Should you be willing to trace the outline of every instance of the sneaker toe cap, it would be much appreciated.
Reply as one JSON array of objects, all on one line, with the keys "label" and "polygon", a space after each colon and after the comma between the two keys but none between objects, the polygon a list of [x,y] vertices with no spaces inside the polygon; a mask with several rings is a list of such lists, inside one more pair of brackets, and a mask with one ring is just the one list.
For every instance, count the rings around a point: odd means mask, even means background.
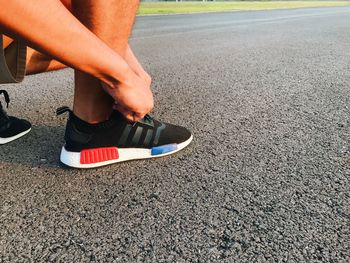
[{"label": "sneaker toe cap", "polygon": [[15,117],[10,117],[11,125],[11,129],[17,133],[20,133],[26,131],[30,129],[32,125],[31,124],[29,121],[23,119],[19,119]]},{"label": "sneaker toe cap", "polygon": [[181,126],[177,126],[169,124],[167,124],[159,139],[158,145],[163,145],[176,143],[179,144],[185,142],[191,138],[192,134],[187,128]]}]

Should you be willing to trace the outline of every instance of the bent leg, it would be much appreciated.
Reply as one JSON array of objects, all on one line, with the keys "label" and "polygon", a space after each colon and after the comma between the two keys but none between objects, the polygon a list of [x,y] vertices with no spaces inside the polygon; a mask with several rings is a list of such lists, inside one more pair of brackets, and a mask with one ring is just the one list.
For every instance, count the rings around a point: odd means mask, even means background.
[{"label": "bent leg", "polygon": [[31,48],[27,48],[27,56],[26,71],[26,75],[30,75],[35,74],[52,71],[62,69],[67,67],[67,66],[49,56],[35,50]]},{"label": "bent leg", "polygon": [[[27,50],[27,55],[26,74],[28,75],[51,71],[66,68],[67,66],[49,56],[39,52],[33,49],[28,47]],[[63,5],[71,12],[72,11],[71,0],[60,0]]]},{"label": "bent leg", "polygon": [[[24,40],[33,48],[51,56],[65,64],[85,73],[93,76],[102,81],[104,90],[108,92],[118,104],[120,111],[131,121],[138,121],[153,108],[153,98],[152,93],[144,80],[139,77],[130,67],[123,57],[114,50],[123,50],[116,48],[112,49],[76,19],[59,0],[53,0],[41,1],[39,5],[36,0],[11,0],[13,1],[0,0],[0,6],[6,6],[6,8],[0,8],[0,32],[1,32],[13,38]],[[122,17],[128,17],[124,14],[132,13],[138,7],[138,1],[134,0],[132,3],[125,1],[116,4],[123,9]],[[98,21],[103,24],[103,19]]]},{"label": "bent leg", "polygon": [[120,80],[124,80],[126,75],[131,72],[129,67],[123,58],[116,53],[85,27],[57,0],[41,1],[40,5],[36,2],[25,0],[11,0],[13,1],[0,0],[0,6],[6,6],[6,8],[0,8],[0,31],[13,38],[25,39],[28,44],[32,47],[59,60],[68,65],[95,76],[113,86]]},{"label": "bent leg", "polygon": [[[33,49],[28,47],[27,54],[27,75],[35,74],[40,73],[66,68],[67,66],[49,56],[39,52]],[[144,79],[147,83],[151,84],[151,78],[148,74],[143,68],[134,54],[130,46],[128,45],[125,55],[125,60],[134,71],[138,75]],[[60,0],[71,13],[73,8],[71,0]],[[8,38],[9,37],[4,36],[4,48],[10,43],[12,42],[12,39]]]},{"label": "bent leg", "polygon": [[[33,49],[28,47],[27,49],[27,53],[26,74],[28,75],[51,71],[66,68],[67,66],[49,56],[39,52]],[[60,0],[63,5],[70,11],[72,10],[71,7],[71,0]]]},{"label": "bent leg", "polygon": [[[29,47],[27,47],[27,52],[26,71],[26,75],[29,75],[56,70],[65,68],[67,66],[49,56],[35,50]],[[3,40],[3,44],[2,48],[5,49],[13,42],[13,39],[7,36],[3,35],[2,34]]]},{"label": "bent leg", "polygon": [[[81,22],[110,47],[120,55],[125,58],[126,51],[128,46],[128,41],[138,6],[138,0],[96,0],[92,1],[82,0],[72,0],[72,9],[73,13]],[[74,106],[73,110],[75,114],[87,122],[94,123],[100,122],[108,119],[112,111],[114,101],[101,87],[101,82],[92,76],[77,70],[75,72],[75,87]]]},{"label": "bent leg", "polygon": [[[61,69],[68,67],[67,66],[49,56],[39,52],[33,49],[28,47],[27,50],[27,57],[26,74],[29,75],[41,73],[48,72]],[[144,79],[150,86],[151,82],[151,78],[149,75],[144,69],[136,57],[132,50],[130,46],[128,45],[124,59],[137,75]],[[4,43],[4,47],[8,43]],[[9,43],[11,43],[13,41],[11,40]]]}]

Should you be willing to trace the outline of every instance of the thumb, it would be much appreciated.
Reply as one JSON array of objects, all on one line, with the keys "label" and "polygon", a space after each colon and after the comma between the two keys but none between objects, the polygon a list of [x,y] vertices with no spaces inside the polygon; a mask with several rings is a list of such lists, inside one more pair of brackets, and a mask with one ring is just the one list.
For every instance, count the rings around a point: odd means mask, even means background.
[{"label": "thumb", "polygon": [[137,113],[129,110],[119,104],[114,104],[113,107],[113,109],[118,111],[128,120],[132,122],[136,122],[140,120],[144,117]]}]

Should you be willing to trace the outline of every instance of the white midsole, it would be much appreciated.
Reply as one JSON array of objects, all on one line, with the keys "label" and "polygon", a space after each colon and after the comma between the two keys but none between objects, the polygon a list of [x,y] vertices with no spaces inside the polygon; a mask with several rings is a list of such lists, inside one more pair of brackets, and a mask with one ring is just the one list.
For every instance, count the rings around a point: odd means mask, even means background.
[{"label": "white midsole", "polygon": [[0,145],[8,143],[13,141],[25,135],[31,131],[31,128],[27,130],[12,137],[4,138],[0,138]]},{"label": "white midsole", "polygon": [[154,158],[169,155],[177,152],[181,150],[190,144],[194,136],[191,136],[188,140],[184,142],[177,145],[177,149],[173,151],[164,154],[154,155],[151,154],[151,149],[129,148],[118,148],[119,159],[89,164],[81,164],[80,159],[81,157],[80,152],[68,152],[63,145],[60,158],[61,162],[68,166],[76,168],[94,168],[125,161],[140,159]]}]

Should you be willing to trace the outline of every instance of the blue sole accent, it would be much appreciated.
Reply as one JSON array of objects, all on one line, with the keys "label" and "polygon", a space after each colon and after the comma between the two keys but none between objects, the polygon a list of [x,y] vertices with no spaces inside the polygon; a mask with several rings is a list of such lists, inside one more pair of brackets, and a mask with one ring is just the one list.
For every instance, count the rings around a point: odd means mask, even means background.
[{"label": "blue sole accent", "polygon": [[155,147],[154,146],[151,150],[151,154],[152,156],[157,155],[168,153],[173,151],[177,150],[177,144],[170,144],[161,146]]}]

